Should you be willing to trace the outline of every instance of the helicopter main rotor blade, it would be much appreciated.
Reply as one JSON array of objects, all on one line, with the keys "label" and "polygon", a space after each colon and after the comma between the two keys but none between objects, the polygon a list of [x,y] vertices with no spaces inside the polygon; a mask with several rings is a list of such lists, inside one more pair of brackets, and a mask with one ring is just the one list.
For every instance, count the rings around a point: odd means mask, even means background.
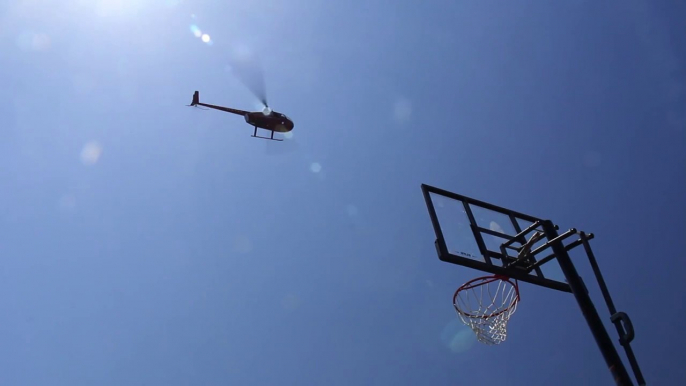
[{"label": "helicopter main rotor blade", "polygon": [[265,83],[263,70],[259,59],[256,54],[244,50],[240,52],[233,52],[231,63],[231,69],[233,73],[255,96],[265,107],[268,107],[266,87]]}]

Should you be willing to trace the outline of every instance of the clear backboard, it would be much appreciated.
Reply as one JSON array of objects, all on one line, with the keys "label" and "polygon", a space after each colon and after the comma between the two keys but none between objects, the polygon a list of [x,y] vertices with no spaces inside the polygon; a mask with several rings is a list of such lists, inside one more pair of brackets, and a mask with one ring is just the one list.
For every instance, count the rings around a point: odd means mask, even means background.
[{"label": "clear backboard", "polygon": [[[538,251],[550,251],[546,244],[549,240],[543,235],[543,231],[539,225],[540,219],[423,184],[422,189],[436,236],[436,248],[440,260],[494,274],[498,274],[522,281],[562,291],[572,292],[554,254],[546,256]],[[523,249],[531,253],[521,254],[522,248],[528,241],[532,241]]]}]

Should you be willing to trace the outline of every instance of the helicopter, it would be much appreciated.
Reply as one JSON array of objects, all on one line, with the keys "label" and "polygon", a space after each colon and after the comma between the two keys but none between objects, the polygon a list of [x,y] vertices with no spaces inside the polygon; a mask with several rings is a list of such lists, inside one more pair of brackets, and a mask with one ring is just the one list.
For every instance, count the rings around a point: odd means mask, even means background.
[{"label": "helicopter", "polygon": [[[293,129],[294,125],[293,121],[284,114],[272,110],[267,106],[266,101],[262,101],[266,109],[261,112],[252,112],[204,103],[199,102],[199,91],[195,91],[190,106],[194,107],[203,106],[209,108],[231,113],[238,115],[242,115],[247,123],[254,127],[254,132],[252,137],[277,141],[284,141],[281,139],[274,139],[274,132],[284,133],[289,132]],[[257,135],[257,128],[265,129],[271,131],[271,137],[263,137]]]}]

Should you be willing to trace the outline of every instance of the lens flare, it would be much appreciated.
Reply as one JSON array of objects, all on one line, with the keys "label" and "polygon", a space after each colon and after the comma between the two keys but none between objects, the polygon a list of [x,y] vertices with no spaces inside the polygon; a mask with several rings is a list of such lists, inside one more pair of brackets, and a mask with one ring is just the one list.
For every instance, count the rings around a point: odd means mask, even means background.
[{"label": "lens flare", "polygon": [[197,26],[193,24],[193,25],[190,26],[191,33],[196,37],[201,37],[202,33],[198,26]]},{"label": "lens flare", "polygon": [[591,168],[592,168],[596,167],[600,165],[602,160],[601,158],[601,154],[599,152],[595,151],[590,151],[585,154],[583,158],[583,162],[584,166]]},{"label": "lens flare", "polygon": [[451,320],[443,329],[440,335],[440,339],[446,348],[452,352],[458,354],[469,351],[473,346],[476,341],[476,337],[471,330],[456,320]]},{"label": "lens flare", "polygon": [[393,116],[396,122],[401,123],[408,122],[412,114],[412,107],[411,103],[408,99],[404,98],[400,98],[395,102],[393,110]]},{"label": "lens flare", "polygon": [[81,160],[83,164],[88,165],[93,165],[97,163],[102,153],[102,146],[96,141],[91,141],[86,144],[83,148],[81,152]]},{"label": "lens flare", "polygon": [[50,38],[47,34],[41,33],[36,33],[29,31],[23,31],[16,39],[16,45],[23,51],[44,51],[48,49],[51,43]]},{"label": "lens flare", "polygon": [[76,205],[76,199],[74,195],[72,194],[67,194],[63,196],[62,196],[59,201],[59,205],[60,209],[68,211],[74,209]]},{"label": "lens flare", "polygon": [[346,207],[346,211],[349,216],[352,217],[356,216],[358,214],[358,210],[356,206],[352,204],[348,204]]},{"label": "lens flare", "polygon": [[293,294],[289,294],[285,295],[281,302],[282,307],[285,309],[290,310],[294,310],[298,308],[300,304],[300,299],[297,295]]},{"label": "lens flare", "polygon": [[243,235],[236,235],[233,240],[233,247],[235,251],[239,253],[244,254],[251,252],[253,248],[253,245],[251,241],[247,236]]}]

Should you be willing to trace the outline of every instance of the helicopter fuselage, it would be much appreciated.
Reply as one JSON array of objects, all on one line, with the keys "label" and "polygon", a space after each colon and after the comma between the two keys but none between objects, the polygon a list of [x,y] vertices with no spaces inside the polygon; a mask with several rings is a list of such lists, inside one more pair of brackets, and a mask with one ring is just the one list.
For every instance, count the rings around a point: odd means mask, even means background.
[{"label": "helicopter fuselage", "polygon": [[289,132],[293,129],[294,125],[292,121],[288,117],[281,113],[272,110],[270,113],[266,114],[262,112],[250,112],[244,115],[245,121],[252,126],[282,133]]}]

